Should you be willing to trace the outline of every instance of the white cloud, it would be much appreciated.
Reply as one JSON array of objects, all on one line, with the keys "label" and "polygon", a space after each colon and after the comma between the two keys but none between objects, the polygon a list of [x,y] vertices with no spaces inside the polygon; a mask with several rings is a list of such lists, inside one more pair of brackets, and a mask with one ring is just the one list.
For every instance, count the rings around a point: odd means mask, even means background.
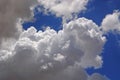
[{"label": "white cloud", "polygon": [[114,11],[114,13],[112,14],[105,15],[107,16],[103,19],[102,23],[101,27],[102,26],[103,31],[107,32],[116,30],[119,31],[120,29],[120,12],[118,11]]},{"label": "white cloud", "polygon": [[[20,35],[19,40],[15,41],[11,46],[12,47],[11,49],[3,48],[0,52],[0,66],[1,64],[0,71],[0,79],[3,80],[40,80],[38,79],[45,80],[72,80],[88,80],[88,75],[84,69],[85,68],[91,67],[95,67],[96,68],[101,67],[102,63],[102,60],[100,55],[105,42],[105,37],[103,37],[98,27],[95,23],[90,20],[84,18],[80,18],[75,20],[64,24],[63,29],[57,32],[54,30],[49,28],[49,27],[44,31],[38,31],[33,27],[29,28],[28,30],[24,30]],[[4,48],[6,44],[5,45],[3,44]]]},{"label": "white cloud", "polygon": [[83,10],[86,10],[86,6],[88,2],[88,0],[38,0],[38,1],[40,4],[41,5],[45,8],[45,12],[50,12],[54,14],[58,17],[62,17],[66,19],[69,19],[73,17],[73,14],[81,13]]},{"label": "white cloud", "polygon": [[[37,0],[8,0],[10,1],[4,0],[0,0],[0,19],[1,17],[0,24],[0,41],[3,41],[0,45],[0,80],[97,80],[107,80],[107,79],[99,74],[96,74],[96,73],[91,76],[85,71],[85,67],[86,68],[92,67],[97,68],[101,67],[103,62],[102,60],[101,53],[106,40],[99,28],[92,20],[89,20],[85,18],[81,18],[75,19],[69,22],[70,23],[63,23],[63,29],[58,31],[58,32],[48,27],[45,31],[38,31],[33,27],[31,27],[27,30],[22,30],[22,26],[18,23],[17,19],[21,19],[20,18],[24,19],[27,17],[31,16],[31,12],[30,8]],[[38,3],[44,7],[46,13],[50,12],[58,17],[62,17],[64,22],[64,20],[68,20],[73,18],[83,11],[86,10],[86,6],[88,2],[88,0],[38,0]],[[103,21],[102,26],[103,30],[108,31],[107,27],[106,27],[108,23],[106,17]],[[118,23],[118,19],[119,12],[114,12],[113,16],[117,15],[115,16],[113,24]],[[112,16],[113,15],[108,15],[107,17]],[[6,37],[8,38],[9,36],[9,39],[5,39]],[[18,37],[18,39],[14,38]]]},{"label": "white cloud", "polygon": [[101,75],[97,73],[93,73],[95,74],[91,74],[93,75],[89,77],[89,80],[110,80],[105,76],[101,76]]}]

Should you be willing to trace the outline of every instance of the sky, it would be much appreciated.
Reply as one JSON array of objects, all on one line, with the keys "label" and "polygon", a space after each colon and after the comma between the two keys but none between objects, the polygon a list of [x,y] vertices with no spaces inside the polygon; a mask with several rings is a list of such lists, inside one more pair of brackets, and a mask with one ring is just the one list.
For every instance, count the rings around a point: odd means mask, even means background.
[{"label": "sky", "polygon": [[[102,68],[96,70],[93,68],[87,69],[88,73],[91,74],[94,72],[97,72],[107,76],[110,80],[119,80],[120,78],[120,63],[119,65],[120,57],[120,44],[119,39],[120,41],[120,37],[119,33],[116,32],[112,33],[114,32],[110,32],[106,34],[107,40],[107,42],[105,44],[103,52],[102,51],[103,61],[104,61],[103,64]],[[101,25],[101,23],[104,17],[108,14],[112,14],[114,10],[120,10],[120,0],[91,0],[87,6],[87,10],[84,12],[79,14],[79,17],[84,17],[90,19],[92,19],[97,25]],[[30,26],[35,26],[38,30],[43,28],[39,26],[51,26],[51,28],[55,29],[57,32],[60,28],[61,30],[61,27],[57,27],[57,26],[61,26],[61,19],[59,18],[57,18],[53,15],[45,16],[47,15],[42,14],[42,12],[38,12],[35,16],[36,21],[32,22],[26,22],[23,24],[24,28],[25,29],[26,29]]]},{"label": "sky", "polygon": [[16,80],[119,80],[120,78],[120,49],[120,0],[33,0],[22,0],[19,2],[16,0],[9,0],[11,1],[4,0],[0,0],[0,58],[0,79],[3,80],[11,80],[9,79]]}]

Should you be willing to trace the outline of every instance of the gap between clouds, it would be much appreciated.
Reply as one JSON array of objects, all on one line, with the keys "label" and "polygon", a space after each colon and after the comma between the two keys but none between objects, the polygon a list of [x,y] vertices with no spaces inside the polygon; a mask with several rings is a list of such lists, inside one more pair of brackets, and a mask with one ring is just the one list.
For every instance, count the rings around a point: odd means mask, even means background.
[{"label": "gap between clouds", "polygon": [[[4,37],[4,39],[5,39],[13,37],[14,38],[18,38],[19,34],[18,32],[20,31],[16,26],[16,22],[21,21],[22,18],[22,20],[26,20],[30,17],[33,17],[34,13],[33,15],[32,11],[36,5],[39,5],[44,7],[44,13],[46,13],[46,14],[50,12],[55,15],[59,17],[61,17],[66,18],[63,20],[70,19],[72,16],[72,14],[75,14],[80,12],[86,9],[85,5],[86,6],[88,2],[88,0],[19,0],[21,1],[15,0],[0,0],[0,44]],[[70,5],[72,6],[69,6]]]}]

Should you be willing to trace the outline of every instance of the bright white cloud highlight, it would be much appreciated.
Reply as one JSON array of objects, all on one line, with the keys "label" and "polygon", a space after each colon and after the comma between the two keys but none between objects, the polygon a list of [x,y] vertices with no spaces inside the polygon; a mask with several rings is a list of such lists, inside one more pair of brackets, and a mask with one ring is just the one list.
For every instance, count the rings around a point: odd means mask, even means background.
[{"label": "bright white cloud highlight", "polygon": [[[84,18],[80,18],[75,20],[68,23],[64,24],[63,29],[57,32],[54,30],[49,28],[49,27],[44,31],[38,31],[33,27],[32,27],[27,30],[23,31],[20,35],[19,39],[12,44],[10,49],[5,48],[0,50],[0,66],[1,64],[0,71],[0,79],[3,80],[10,80],[8,79],[17,80],[40,80],[38,79],[45,80],[72,80],[87,80],[89,79],[88,75],[84,69],[85,68],[91,67],[95,67],[96,68],[101,67],[102,63],[102,59],[100,55],[105,42],[105,37],[103,37],[98,27],[93,21]],[[103,79],[99,79],[97,80],[101,80]]]},{"label": "bright white cloud highlight", "polygon": [[120,29],[120,12],[118,11],[116,11],[112,14],[105,15],[107,16],[103,19],[102,23],[102,27],[103,31],[107,32],[116,30],[119,31]]},{"label": "bright white cloud highlight", "polygon": [[102,76],[99,74],[98,73],[94,73],[94,74],[91,75],[93,76],[90,76],[89,80],[109,80],[106,76]]},{"label": "bright white cloud highlight", "polygon": [[54,14],[58,17],[63,17],[65,19],[69,19],[73,17],[73,14],[81,13],[83,10],[86,10],[86,6],[88,2],[88,0],[38,0],[38,1],[40,4],[41,5],[45,8],[45,12],[47,13],[50,12]]},{"label": "bright white cloud highlight", "polygon": [[22,26],[19,24],[17,20],[21,18],[24,19],[27,17],[31,16],[31,12],[30,7],[35,4],[37,0],[8,0],[10,1],[4,0],[0,0],[0,19],[1,17],[0,24],[0,42],[3,41],[0,45],[0,80],[108,80],[106,77],[101,75],[97,73],[93,73],[92,75],[87,74],[86,70],[85,69],[90,67],[99,68],[101,67],[103,62],[102,59],[101,55],[106,39],[103,32],[108,32],[114,30],[120,30],[120,12],[116,11],[112,14],[108,14],[103,20],[101,24],[101,27],[99,27],[91,20],[89,20],[85,18],[78,18],[75,16],[85,10],[86,10],[86,4],[87,6],[89,0],[38,0],[38,4],[44,8],[43,12],[49,14],[54,14],[55,16],[63,18],[63,22],[67,20],[71,20],[71,21],[63,23],[63,29],[58,31],[58,32],[54,30],[49,27],[47,27],[45,31],[38,31],[33,27],[31,27],[27,30],[22,31]]}]

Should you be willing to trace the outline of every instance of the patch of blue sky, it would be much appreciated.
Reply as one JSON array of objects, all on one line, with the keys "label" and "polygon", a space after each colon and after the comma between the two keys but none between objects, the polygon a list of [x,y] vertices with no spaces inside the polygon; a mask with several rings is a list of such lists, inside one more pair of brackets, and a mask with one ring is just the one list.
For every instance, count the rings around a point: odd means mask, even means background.
[{"label": "patch of blue sky", "polygon": [[55,17],[57,16],[50,14],[52,15],[46,15],[42,12],[40,12],[38,7],[40,6],[37,7],[35,8],[34,13],[33,19],[34,18],[32,21],[27,21],[23,23],[23,27],[25,30],[32,26],[33,26],[38,30],[43,30],[44,28],[49,26],[50,27],[53,29],[55,29],[57,31],[61,29],[62,28],[61,23],[62,23],[62,19],[60,18]]}]

